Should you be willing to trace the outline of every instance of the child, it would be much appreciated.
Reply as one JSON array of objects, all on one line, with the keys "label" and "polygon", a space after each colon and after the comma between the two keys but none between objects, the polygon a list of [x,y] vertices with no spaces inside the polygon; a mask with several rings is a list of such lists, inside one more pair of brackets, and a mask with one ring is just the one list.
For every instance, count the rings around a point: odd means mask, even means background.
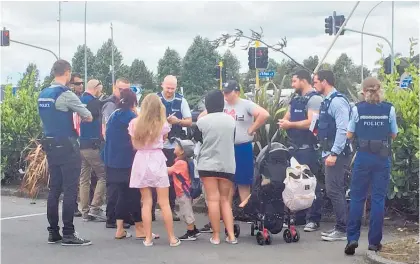
[{"label": "child", "polygon": [[152,207],[153,201],[151,188],[156,188],[158,201],[159,205],[161,209],[169,241],[171,247],[179,246],[181,242],[174,234],[173,229],[173,222],[171,209],[169,203],[169,180],[165,157],[163,151],[163,142],[170,130],[170,126],[167,122],[165,108],[160,99],[156,94],[149,94],[144,99],[141,105],[141,110],[137,118],[130,122],[129,131],[132,138],[133,147],[137,150],[134,160],[131,173],[130,184],[130,188],[140,188],[142,199],[142,218],[146,236],[143,244],[148,247],[153,245],[152,222]]},{"label": "child", "polygon": [[175,139],[176,145],[174,151],[174,153],[176,156],[175,162],[173,166],[168,168],[168,174],[173,177],[175,191],[176,193],[176,198],[179,205],[180,214],[184,221],[187,225],[187,230],[186,234],[180,237],[180,240],[195,241],[200,234],[201,234],[195,225],[195,220],[192,207],[191,188],[191,181],[188,162],[192,162],[191,158],[194,156],[194,143],[190,140],[183,140]]}]

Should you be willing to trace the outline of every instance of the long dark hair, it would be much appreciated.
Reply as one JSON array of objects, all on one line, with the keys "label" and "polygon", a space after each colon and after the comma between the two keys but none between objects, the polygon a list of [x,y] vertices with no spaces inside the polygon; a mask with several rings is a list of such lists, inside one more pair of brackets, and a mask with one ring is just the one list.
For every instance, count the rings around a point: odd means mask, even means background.
[{"label": "long dark hair", "polygon": [[136,106],[137,106],[137,101],[136,94],[130,89],[123,89],[120,93],[120,99],[117,105],[117,109],[118,108],[126,110],[129,110]]}]

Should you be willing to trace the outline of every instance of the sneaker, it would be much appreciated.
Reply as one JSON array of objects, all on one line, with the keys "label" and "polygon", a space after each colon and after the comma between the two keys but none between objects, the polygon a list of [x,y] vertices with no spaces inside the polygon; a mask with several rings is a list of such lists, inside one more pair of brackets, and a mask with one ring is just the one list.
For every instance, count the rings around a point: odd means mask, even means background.
[{"label": "sneaker", "polygon": [[92,243],[91,241],[81,238],[75,231],[73,234],[69,235],[65,235],[63,236],[62,245],[65,246],[84,246],[91,245]]},{"label": "sneaker", "polygon": [[213,233],[213,231],[211,227],[211,224],[206,224],[206,225],[198,231],[201,233]]},{"label": "sneaker", "polygon": [[57,230],[49,230],[48,244],[54,244],[58,242],[62,241],[62,236],[61,236],[59,231]]},{"label": "sneaker", "polygon": [[78,210],[77,209],[74,213],[74,217],[82,217],[82,213]]},{"label": "sneaker", "polygon": [[345,232],[341,232],[341,231],[336,230],[326,236],[322,236],[322,239],[325,241],[340,241],[347,240],[347,237]]},{"label": "sneaker", "polygon": [[381,251],[382,247],[382,244],[377,244],[379,245],[370,245],[368,246],[368,250],[378,252],[376,251]]},{"label": "sneaker", "polygon": [[335,228],[332,229],[327,231],[322,232],[321,235],[322,236],[327,236],[335,231]]},{"label": "sneaker", "polygon": [[96,219],[96,218],[90,215],[87,214],[82,216],[82,220],[86,222],[91,221],[97,220]]},{"label": "sneaker", "polygon": [[356,248],[358,248],[358,242],[356,241],[352,241],[350,242],[346,245],[346,246],[344,251],[346,255],[354,255],[355,253]]},{"label": "sneaker", "polygon": [[318,223],[313,222],[309,222],[309,223],[305,225],[304,230],[306,232],[313,232],[318,230],[320,226],[319,225]]},{"label": "sneaker", "polygon": [[194,235],[194,231],[190,231],[188,230],[183,236],[179,237],[179,240],[184,241],[194,241],[198,238]]},{"label": "sneaker", "polygon": [[238,240],[236,238],[233,240],[229,240],[229,237],[226,237],[225,241],[227,242],[225,243],[232,244],[233,245],[238,244]]},{"label": "sneaker", "polygon": [[90,210],[88,215],[94,218],[96,219],[94,220],[101,222],[105,222],[107,219],[105,212],[99,209],[97,210]]}]

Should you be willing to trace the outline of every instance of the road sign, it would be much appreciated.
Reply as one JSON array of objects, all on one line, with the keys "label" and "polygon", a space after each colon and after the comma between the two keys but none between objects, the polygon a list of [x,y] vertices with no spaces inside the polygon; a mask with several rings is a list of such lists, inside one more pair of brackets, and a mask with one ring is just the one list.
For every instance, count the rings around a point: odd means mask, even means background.
[{"label": "road sign", "polygon": [[274,77],[274,73],[275,75],[274,71],[269,71],[271,72],[259,72],[259,77]]},{"label": "road sign", "polygon": [[402,89],[408,88],[412,81],[412,77],[411,76],[407,76],[407,77],[401,80],[400,83],[400,88],[404,88]]}]

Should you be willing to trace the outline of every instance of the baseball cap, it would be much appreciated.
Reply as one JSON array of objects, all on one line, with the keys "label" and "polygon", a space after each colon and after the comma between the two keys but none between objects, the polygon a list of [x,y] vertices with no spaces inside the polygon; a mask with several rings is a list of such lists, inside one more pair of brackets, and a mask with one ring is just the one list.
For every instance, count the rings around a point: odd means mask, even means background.
[{"label": "baseball cap", "polygon": [[229,93],[233,91],[240,91],[240,88],[238,84],[235,80],[231,80],[226,83],[225,84],[223,90],[223,92]]},{"label": "baseball cap", "polygon": [[195,144],[190,140],[181,140],[177,138],[175,138],[175,141],[183,150],[186,158],[191,158],[194,156],[194,152]]}]

